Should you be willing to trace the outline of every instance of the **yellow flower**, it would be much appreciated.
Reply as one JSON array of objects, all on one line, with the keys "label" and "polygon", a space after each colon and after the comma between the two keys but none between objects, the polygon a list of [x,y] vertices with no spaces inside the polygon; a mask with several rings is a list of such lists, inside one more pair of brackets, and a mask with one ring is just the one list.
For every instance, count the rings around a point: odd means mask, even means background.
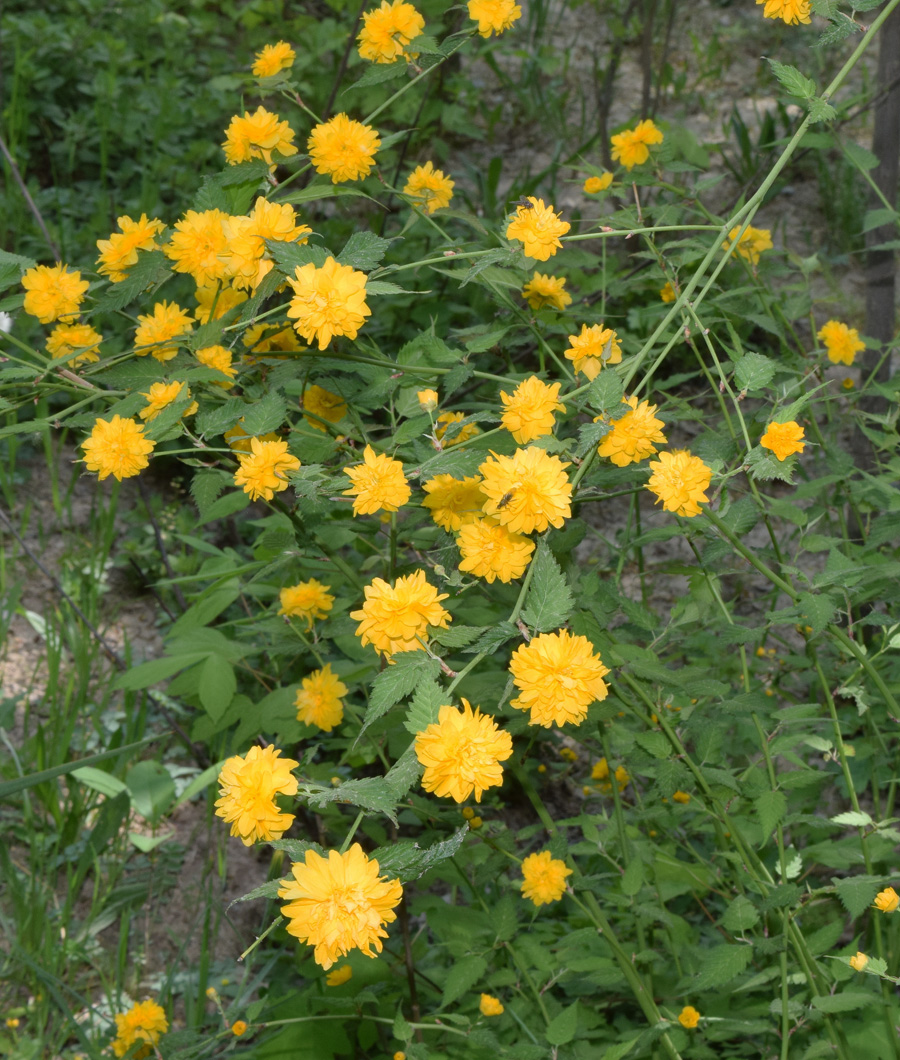
[{"label": "yellow flower", "polygon": [[288,920],[287,931],[315,948],[314,959],[326,971],[351,950],[357,948],[373,959],[383,948],[382,939],[388,937],[382,926],[395,920],[394,908],[402,899],[402,889],[399,879],[388,880],[378,875],[378,862],[367,857],[358,843],[354,843],[344,854],[331,850],[326,859],[309,849],[305,855],[305,862],[291,865],[292,877],[283,882],[277,895],[289,902],[282,907],[282,915]]},{"label": "yellow flower", "polygon": [[213,319],[219,319],[235,307],[247,300],[248,294],[243,291],[237,290],[231,286],[215,285],[197,287],[195,296],[199,304],[193,315],[199,323],[206,323]]},{"label": "yellow flower", "polygon": [[900,897],[893,887],[889,887],[877,894],[874,903],[874,907],[887,914],[892,913],[900,906]]},{"label": "yellow flower", "polygon": [[535,545],[529,538],[509,531],[497,523],[495,519],[481,519],[469,523],[460,529],[458,544],[462,558],[459,569],[485,579],[490,584],[496,579],[507,583],[521,576],[528,567]]},{"label": "yellow flower", "polygon": [[452,190],[456,183],[440,170],[435,170],[430,160],[423,165],[417,166],[410,175],[404,188],[404,193],[414,198],[430,215],[437,210],[448,206],[453,196]]},{"label": "yellow flower", "polygon": [[624,131],[611,137],[612,159],[618,161],[628,170],[646,162],[650,156],[649,147],[662,143],[664,138],[663,134],[650,119],[642,120],[634,129]]},{"label": "yellow flower", "polygon": [[254,290],[273,267],[273,261],[267,256],[265,240],[304,244],[312,230],[307,225],[298,225],[294,209],[290,204],[273,203],[259,196],[249,216],[229,217],[224,225],[227,238],[226,260],[233,287]]},{"label": "yellow flower", "polygon": [[773,247],[770,230],[759,229],[752,226],[747,227],[736,244],[734,243],[742,226],[735,226],[729,233],[728,241],[722,243],[723,249],[732,251],[732,257],[737,253],[753,266],[757,265],[763,252]]},{"label": "yellow flower", "polygon": [[479,1009],[482,1015],[486,1017],[492,1017],[501,1015],[504,1011],[504,1005],[495,997],[484,992],[480,996]]},{"label": "yellow flower", "polygon": [[297,148],[293,142],[294,134],[287,121],[280,121],[277,115],[269,112],[260,105],[252,116],[245,111],[243,117],[235,115],[231,120],[226,132],[226,141],[222,144],[228,164],[236,164],[256,158],[262,158],[272,166],[272,154],[277,151],[283,158],[297,154]]},{"label": "yellow flower", "polygon": [[143,427],[134,420],[114,415],[110,422],[98,418],[88,439],[82,443],[85,467],[90,471],[97,472],[100,482],[112,475],[118,480],[134,476],[149,465],[148,455],[154,450],[155,442],[143,437]]},{"label": "yellow flower", "polygon": [[350,613],[350,617],[361,622],[355,632],[364,647],[371,643],[377,651],[389,654],[410,651],[424,650],[419,638],[427,643],[429,626],[447,628],[451,615],[439,604],[448,594],[438,594],[436,589],[427,582],[424,570],[418,570],[409,575],[398,578],[393,586],[378,577],[365,588],[365,600],[361,609]]},{"label": "yellow flower", "polygon": [[621,363],[622,352],[617,334],[613,329],[604,328],[602,324],[589,326],[584,324],[580,334],[567,336],[571,345],[565,352],[565,357],[573,362],[574,371],[583,373],[590,381],[595,378],[604,366]]},{"label": "yellow flower", "polygon": [[584,192],[590,194],[596,194],[609,188],[613,181],[613,174],[608,171],[599,176],[591,176],[586,179],[583,186]]},{"label": "yellow flower", "polygon": [[495,515],[501,524],[516,533],[543,532],[550,524],[559,530],[570,516],[572,488],[564,471],[569,464],[537,447],[516,450],[512,457],[498,455],[492,452],[491,458],[480,465],[479,470],[483,478],[482,491],[488,498],[483,511],[488,515]]},{"label": "yellow flower", "polygon": [[793,420],[782,423],[770,423],[760,439],[760,445],[772,451],[778,460],[782,462],[789,456],[795,453],[800,453],[805,449],[804,434],[804,428]]},{"label": "yellow flower", "polygon": [[519,383],[511,396],[501,390],[500,396],[505,409],[501,419],[502,424],[519,444],[526,444],[538,438],[552,433],[555,423],[554,412],[566,412],[566,406],[558,401],[560,382],[548,384],[533,376]]},{"label": "yellow flower", "polygon": [[281,751],[272,745],[262,748],[257,745],[250,748],[245,756],[234,756],[227,759],[223,765],[218,778],[219,790],[215,813],[231,826],[230,836],[240,837],[243,844],[248,847],[260,839],[268,841],[280,838],[294,820],[294,815],[280,812],[275,800],[276,795],[294,796],[298,791],[298,782],[292,772],[300,763],[288,758],[280,758]]},{"label": "yellow flower", "polygon": [[406,46],[423,32],[425,23],[422,16],[413,5],[402,0],[382,0],[381,6],[363,15],[364,25],[358,36],[360,56],[365,60],[381,64],[390,64],[401,58],[413,58]]},{"label": "yellow flower", "polygon": [[692,1029],[696,1028],[701,1017],[700,1012],[692,1006],[685,1006],[677,1018],[679,1023],[686,1029]]},{"label": "yellow flower", "polygon": [[348,690],[346,686],[331,670],[330,664],[326,663],[321,669],[313,671],[310,675],[302,680],[302,688],[296,692],[297,720],[329,732],[340,724],[343,718],[343,703],[341,697],[347,694]]},{"label": "yellow flower", "polygon": [[402,463],[383,454],[376,454],[368,444],[363,451],[363,463],[352,468],[344,468],[343,472],[350,478],[352,485],[341,494],[354,497],[353,506],[354,515],[374,514],[379,511],[394,512],[408,502],[411,491],[404,474]]},{"label": "yellow flower", "polygon": [[326,348],[333,337],[345,335],[353,340],[371,312],[366,302],[366,274],[339,263],[330,255],[320,269],[313,263],[295,267],[295,276],[286,278],[294,291],[287,315],[295,321],[294,328],[309,343],[316,339],[320,350]]},{"label": "yellow flower", "polygon": [[[174,381],[168,384],[160,382],[151,384],[149,391],[141,394],[148,400],[147,406],[139,412],[140,418],[148,422],[154,420],[164,409],[182,396],[190,398],[191,392],[184,382]],[[186,417],[195,413],[198,407],[195,401],[181,414]],[[186,388],[184,394],[182,395],[182,388]]]},{"label": "yellow flower", "polygon": [[513,653],[509,667],[515,686],[521,693],[509,703],[513,708],[530,712],[530,724],[546,727],[568,723],[579,725],[585,720],[589,706],[595,701],[605,699],[609,690],[603,678],[610,672],[586,637],[561,630],[556,633],[541,633]]},{"label": "yellow flower", "polygon": [[667,281],[663,287],[659,290],[660,299],[666,304],[674,302],[676,298],[676,292],[671,282]]},{"label": "yellow flower", "polygon": [[135,333],[135,352],[139,357],[149,354],[162,363],[175,357],[178,351],[179,339],[183,340],[191,332],[193,325],[189,314],[176,304],[164,302],[155,303],[152,314],[138,314],[139,325]]},{"label": "yellow flower", "polygon": [[352,978],[353,972],[351,965],[347,964],[334,969],[326,974],[326,984],[331,987],[343,985]]},{"label": "yellow flower", "polygon": [[326,429],[321,420],[333,424],[338,422],[347,414],[347,405],[343,398],[317,385],[310,385],[304,392],[302,399],[302,407],[305,411],[304,418],[312,427],[324,432]]},{"label": "yellow flower", "polygon": [[565,291],[566,277],[558,277],[540,273],[536,271],[531,280],[525,284],[522,293],[532,310],[536,311],[542,308],[549,306],[562,311],[572,302],[572,296]]},{"label": "yellow flower", "polygon": [[245,492],[255,501],[261,497],[266,500],[271,500],[276,492],[281,492],[289,486],[284,472],[299,470],[301,465],[300,460],[288,453],[288,443],[283,441],[262,441],[258,438],[251,438],[251,454],[238,456],[240,466],[234,477],[236,485],[243,486]]},{"label": "yellow flower", "polygon": [[421,410],[428,412],[432,411],[437,407],[439,400],[439,396],[437,391],[433,389],[425,389],[417,391],[417,397]]},{"label": "yellow flower", "polygon": [[507,239],[523,242],[525,255],[536,260],[545,261],[555,254],[557,250],[562,248],[560,237],[570,230],[570,224],[561,220],[560,216],[556,214],[552,205],[546,207],[543,200],[530,196],[527,205],[519,205],[515,215],[507,227],[506,234]]},{"label": "yellow flower", "polygon": [[59,264],[54,266],[38,265],[26,271],[22,277],[22,285],[26,291],[23,308],[26,313],[35,317],[42,323],[50,323],[56,320],[71,318],[79,312],[79,306],[89,286],[89,282],[81,280],[79,271],[70,271],[66,265]]},{"label": "yellow flower", "polygon": [[5,1021],[5,1025],[10,1029],[17,1029],[20,1025],[20,1020],[15,1017],[7,1017]]},{"label": "yellow flower", "polygon": [[430,510],[433,521],[446,531],[455,532],[465,525],[481,519],[483,515],[482,508],[487,498],[481,490],[482,480],[480,476],[472,476],[459,480],[448,474],[442,474],[424,483],[422,488],[427,495],[422,505]]},{"label": "yellow flower", "polygon": [[244,1035],[249,1027],[245,1020],[236,1020],[232,1025],[232,1034],[236,1037],[240,1037]]},{"label": "yellow flower", "polygon": [[280,590],[280,609],[277,614],[292,617],[296,617],[306,620],[307,629],[312,629],[313,621],[326,618],[333,606],[334,598],[329,592],[330,587],[314,578]]},{"label": "yellow flower", "polygon": [[440,797],[449,797],[459,804],[474,794],[476,802],[480,802],[482,793],[489,788],[502,785],[502,762],[513,754],[511,735],[499,729],[494,719],[475,708],[474,713],[467,699],[462,699],[462,711],[446,704],[440,707],[438,720],[416,735],[414,747],[417,759],[424,767],[422,787]]},{"label": "yellow flower", "polygon": [[406,1060],[406,1056],[405,1052],[401,1051],[396,1051],[393,1055],[392,1060]]},{"label": "yellow flower", "polygon": [[566,889],[566,878],[574,871],[567,867],[564,861],[553,858],[549,849],[541,852],[528,855],[523,861],[521,866],[523,875],[522,892],[523,897],[529,899],[538,907],[561,899]]},{"label": "yellow flower", "polygon": [[859,338],[857,329],[850,328],[844,323],[834,320],[828,320],[817,333],[817,337],[824,342],[828,358],[833,363],[842,363],[848,366],[852,365],[855,359],[856,353],[866,349],[865,343]]},{"label": "yellow flower", "polygon": [[[608,458],[618,467],[623,467],[640,461],[656,452],[656,443],[665,445],[666,439],[659,429],[664,426],[664,422],[654,417],[658,407],[647,402],[639,402],[635,395],[625,400],[632,410],[613,422],[611,430],[602,438],[598,447],[598,455]],[[598,416],[595,421],[604,419]]]},{"label": "yellow flower", "polygon": [[72,368],[76,368],[83,364],[99,361],[99,344],[103,337],[88,324],[59,323],[48,336],[46,347],[53,359],[63,358],[77,350],[81,351],[67,365]]},{"label": "yellow flower", "polygon": [[810,24],[810,5],[809,0],[756,0],[757,4],[765,3],[764,17],[772,19],[780,18],[787,24]]},{"label": "yellow flower", "polygon": [[[609,795],[612,791],[612,782],[610,778],[610,771],[607,759],[604,757],[594,764],[591,775],[592,779],[599,782],[598,786],[601,792]],[[630,777],[624,766],[618,766],[613,775],[620,792],[624,791],[630,781]]]},{"label": "yellow flower", "polygon": [[691,799],[690,793],[678,790],[673,793],[672,798],[673,802],[687,805]]},{"label": "yellow flower", "polygon": [[464,442],[480,433],[480,428],[474,423],[467,424],[454,433],[450,438],[446,437],[448,429],[451,425],[461,422],[467,415],[463,412],[446,412],[441,414],[436,418],[434,435],[437,440],[442,443],[441,447],[445,449]]},{"label": "yellow flower", "polygon": [[103,275],[107,275],[112,282],[120,282],[126,278],[128,269],[138,261],[138,250],[150,250],[159,248],[156,238],[165,228],[165,223],[158,219],[149,219],[144,212],[136,223],[127,214],[116,219],[121,232],[113,232],[107,240],[98,240],[96,244],[100,254],[97,260],[98,272]]},{"label": "yellow flower", "polygon": [[649,464],[652,474],[646,485],[647,489],[656,494],[658,501],[662,501],[664,509],[686,517],[692,517],[701,513],[700,502],[709,502],[705,492],[709,486],[713,472],[703,461],[684,450],[660,453],[660,459]]},{"label": "yellow flower", "polygon": [[218,209],[209,209],[201,212],[190,210],[175,225],[170,241],[163,248],[164,254],[173,261],[174,271],[190,274],[198,286],[207,286],[231,276],[228,252],[228,228],[229,215]]},{"label": "yellow flower", "polygon": [[117,1057],[122,1057],[136,1044],[143,1043],[132,1055],[136,1058],[142,1058],[150,1055],[152,1047],[156,1046],[161,1035],[167,1032],[169,1027],[164,1009],[154,1001],[148,1000],[134,1004],[128,1012],[115,1015],[117,1034],[112,1044],[113,1051]]},{"label": "yellow flower", "polygon": [[[232,365],[232,352],[220,344],[200,349],[195,352],[196,359],[204,366],[222,373],[230,380],[236,377],[237,371]],[[231,381],[215,381],[214,385],[230,389]]]},{"label": "yellow flower", "polygon": [[307,142],[307,149],[317,173],[330,175],[333,184],[364,178],[373,168],[375,155],[381,144],[378,133],[371,127],[348,117],[346,113],[339,113],[327,121],[316,126],[312,129]]},{"label": "yellow flower", "polygon": [[280,72],[291,67],[296,57],[295,51],[287,42],[279,41],[277,43],[265,45],[262,50],[255,54],[255,60],[251,72],[256,78],[264,78],[271,77]]},{"label": "yellow flower", "polygon": [[499,34],[510,28],[521,16],[521,9],[514,0],[468,0],[468,9],[469,17],[478,22],[478,32],[483,38],[487,38],[493,33]]},{"label": "yellow flower", "polygon": [[861,951],[857,951],[856,955],[849,958],[849,965],[856,971],[863,972],[868,963],[869,957]]}]

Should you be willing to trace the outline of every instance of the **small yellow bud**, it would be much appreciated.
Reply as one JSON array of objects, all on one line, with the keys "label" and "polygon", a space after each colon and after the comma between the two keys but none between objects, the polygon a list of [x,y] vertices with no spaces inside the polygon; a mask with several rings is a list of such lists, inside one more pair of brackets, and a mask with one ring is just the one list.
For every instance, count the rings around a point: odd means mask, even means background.
[{"label": "small yellow bud", "polygon": [[673,801],[683,804],[690,802],[691,796],[689,793],[679,790],[672,795]]},{"label": "small yellow bud", "polygon": [[432,389],[424,389],[417,392],[417,396],[421,409],[429,412],[434,410],[437,406],[439,399],[437,391]]},{"label": "small yellow bud", "polygon": [[846,390],[850,390],[854,388],[855,384],[854,379],[848,376],[842,380],[842,387]]},{"label": "small yellow bud", "polygon": [[474,818],[476,814],[474,808],[467,806],[462,809],[461,812],[464,818],[470,821]]},{"label": "small yellow bud", "polygon": [[504,1011],[504,1006],[498,999],[486,993],[482,993],[480,999],[479,1008],[482,1015],[489,1017],[501,1015]]},{"label": "small yellow bud", "polygon": [[242,1020],[237,1020],[232,1025],[232,1032],[235,1037],[240,1037],[244,1035],[248,1028],[248,1024]]},{"label": "small yellow bud", "polygon": [[686,1029],[694,1029],[698,1025],[701,1015],[694,1007],[689,1005],[684,1007],[678,1017],[678,1022]]},{"label": "small yellow bud", "polygon": [[859,972],[863,972],[867,964],[869,959],[867,955],[861,951],[857,951],[856,956],[850,957],[849,962],[850,966],[855,970]]},{"label": "small yellow bud", "polygon": [[480,829],[483,825],[483,819],[479,816],[473,816],[469,821],[469,827],[474,830]]},{"label": "small yellow bud", "polygon": [[206,996],[210,1001],[216,1002],[220,999],[217,990],[211,986],[206,989]]},{"label": "small yellow bud", "polygon": [[874,903],[874,907],[887,914],[892,913],[900,906],[900,898],[893,887],[889,887],[877,894]]}]

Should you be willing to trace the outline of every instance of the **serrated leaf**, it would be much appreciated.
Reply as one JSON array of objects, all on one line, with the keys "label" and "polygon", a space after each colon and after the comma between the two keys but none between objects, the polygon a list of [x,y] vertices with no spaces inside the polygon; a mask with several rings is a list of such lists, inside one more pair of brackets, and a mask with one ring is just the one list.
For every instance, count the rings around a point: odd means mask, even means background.
[{"label": "serrated leaf", "polygon": [[617,410],[623,402],[624,396],[624,388],[621,380],[614,370],[600,372],[591,383],[586,396],[588,404],[599,412],[606,413]]},{"label": "serrated leaf", "polygon": [[522,613],[522,619],[530,627],[540,633],[558,629],[570,616],[574,606],[574,598],[567,581],[559,566],[545,542],[541,541],[533,559],[534,569],[530,586]]},{"label": "serrated leaf", "polygon": [[271,254],[280,271],[287,276],[293,276],[296,268],[312,263],[318,268],[323,267],[329,255],[323,247],[310,244],[301,244],[281,242],[266,240],[266,247]]},{"label": "serrated leaf", "polygon": [[309,803],[318,808],[332,802],[339,802],[355,806],[373,813],[380,813],[387,816],[396,824],[395,808],[397,800],[393,790],[384,777],[371,777],[358,780],[350,780],[334,788],[309,795]]},{"label": "serrated leaf", "polygon": [[202,666],[199,687],[199,696],[201,704],[214,721],[222,717],[234,696],[236,689],[236,679],[233,668],[228,660],[218,654],[210,654]]},{"label": "serrated leaf", "polygon": [[833,619],[835,611],[835,604],[827,595],[804,592],[799,597],[797,607],[801,622],[812,627],[813,633],[821,633]]},{"label": "serrated leaf", "polygon": [[207,469],[196,472],[193,476],[190,485],[190,492],[195,501],[199,513],[203,515],[227,485],[233,481],[233,477],[224,472],[217,469]]},{"label": "serrated leaf", "polygon": [[781,85],[789,93],[803,99],[810,99],[815,96],[816,88],[815,82],[805,76],[795,67],[783,64],[771,58],[766,58]]},{"label": "serrated leaf", "polygon": [[423,771],[423,767],[419,762],[415,752],[415,747],[412,743],[390,769],[384,778],[394,797],[395,801],[402,799],[409,791],[420,777]]},{"label": "serrated leaf", "polygon": [[875,897],[882,887],[883,878],[865,875],[845,878],[831,878],[838,896],[850,915],[854,917],[858,916],[872,905]]},{"label": "serrated leaf", "polygon": [[552,1046],[560,1046],[572,1041],[577,1031],[578,1017],[578,1002],[576,1001],[563,1010],[549,1022],[545,1033],[548,1041]]},{"label": "serrated leaf", "polygon": [[833,120],[836,116],[836,109],[824,99],[817,97],[808,101],[809,118],[811,124]]},{"label": "serrated leaf", "polygon": [[777,366],[773,360],[759,353],[747,352],[741,358],[735,366],[734,374],[736,384],[740,390],[755,391],[767,387],[774,377]]},{"label": "serrated leaf", "polygon": [[764,837],[764,843],[768,840],[778,823],[783,819],[787,809],[787,798],[781,791],[768,791],[762,793],[753,801],[759,818]]},{"label": "serrated leaf", "polygon": [[369,704],[360,735],[376,720],[385,714],[394,705],[410,693],[423,681],[434,680],[440,670],[440,663],[423,652],[407,652],[394,655],[392,664],[387,666],[375,677],[369,696]]},{"label": "serrated leaf", "polygon": [[153,250],[139,252],[137,263],[127,270],[126,278],[111,285],[96,298],[95,310],[99,312],[114,312],[124,307],[151,288],[155,290],[173,275],[168,260],[161,250]]},{"label": "serrated leaf", "polygon": [[627,866],[620,882],[620,886],[623,894],[630,897],[638,894],[643,884],[644,875],[643,870],[643,864],[640,858],[633,857]]},{"label": "serrated leaf", "polygon": [[228,906],[242,902],[263,898],[274,900],[278,898],[278,892],[284,881],[280,880],[271,880],[255,888],[249,892],[233,900]]},{"label": "serrated leaf", "polygon": [[424,849],[419,847],[417,843],[412,841],[405,841],[377,850],[374,855],[379,863],[379,874],[399,878],[403,884],[417,879],[434,866],[456,854],[469,832],[468,826],[464,825],[449,838]]},{"label": "serrated leaf", "polygon": [[848,811],[831,817],[830,820],[835,824],[848,827],[866,827],[871,826],[874,822],[870,815],[863,811]]},{"label": "serrated leaf", "polygon": [[698,954],[701,964],[701,970],[693,986],[698,992],[713,986],[718,988],[729,982],[744,971],[751,962],[753,954],[752,946],[745,944],[718,946]]},{"label": "serrated leaf", "polygon": [[241,427],[249,437],[256,437],[275,430],[283,423],[287,411],[285,399],[277,391],[270,391],[262,399],[246,405]]},{"label": "serrated leaf", "polygon": [[227,187],[254,182],[258,184],[268,176],[268,165],[261,157],[244,162],[229,165],[215,177],[210,178],[223,187]]},{"label": "serrated leaf", "polygon": [[391,244],[392,240],[381,237],[370,231],[356,231],[351,236],[336,258],[339,263],[365,272],[371,271],[380,263]]},{"label": "serrated leaf", "polygon": [[484,626],[453,625],[445,629],[439,628],[429,629],[429,635],[431,640],[448,648],[458,648],[463,647],[471,643],[491,627]]},{"label": "serrated leaf", "polygon": [[836,1013],[853,1011],[881,1001],[880,994],[873,992],[852,991],[846,990],[838,994],[823,995],[812,998],[812,1005],[818,1010],[825,1013]]},{"label": "serrated leaf", "polygon": [[442,688],[434,679],[419,682],[404,722],[404,728],[413,735],[423,732],[429,725],[437,721],[439,709],[448,698]]},{"label": "serrated leaf", "polygon": [[347,87],[342,91],[341,95],[363,88],[397,79],[406,75],[408,68],[406,63],[398,61],[393,63],[379,64],[371,64],[357,81]]},{"label": "serrated leaf", "polygon": [[469,992],[484,974],[487,968],[487,962],[483,957],[476,955],[469,955],[456,960],[451,967],[444,985],[442,1004],[445,1007],[457,1000],[464,994]]},{"label": "serrated leaf", "polygon": [[223,404],[206,409],[195,418],[195,427],[200,436],[213,435],[221,435],[235,425],[247,409],[245,402],[239,398],[230,398]]},{"label": "serrated leaf", "polygon": [[463,654],[491,654],[508,641],[521,636],[518,628],[513,624],[507,621],[502,621],[489,629],[471,645],[463,649]]},{"label": "serrated leaf", "polygon": [[636,742],[642,749],[655,758],[661,759],[665,759],[671,756],[672,752],[672,748],[668,739],[662,732],[652,731],[648,731],[637,734],[635,738]]},{"label": "serrated leaf", "polygon": [[722,917],[721,923],[729,932],[740,933],[754,926],[760,920],[760,914],[752,902],[745,896],[739,895],[729,905]]}]

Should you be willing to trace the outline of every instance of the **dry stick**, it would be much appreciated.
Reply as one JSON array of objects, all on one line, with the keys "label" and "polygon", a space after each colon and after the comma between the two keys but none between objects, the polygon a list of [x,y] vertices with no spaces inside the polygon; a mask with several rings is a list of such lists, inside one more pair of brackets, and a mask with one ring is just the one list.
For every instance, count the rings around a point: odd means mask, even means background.
[{"label": "dry stick", "polygon": [[46,241],[56,261],[61,262],[61,256],[49,233],[40,211],[31,196],[26,186],[16,163],[9,150],[4,138],[0,134],[0,151],[6,159],[14,178]]}]

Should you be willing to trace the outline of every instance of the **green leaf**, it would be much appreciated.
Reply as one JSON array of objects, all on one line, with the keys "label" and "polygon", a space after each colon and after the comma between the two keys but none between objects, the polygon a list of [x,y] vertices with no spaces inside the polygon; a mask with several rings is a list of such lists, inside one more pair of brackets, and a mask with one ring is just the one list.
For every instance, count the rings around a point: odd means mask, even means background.
[{"label": "green leaf", "polygon": [[468,826],[464,825],[449,838],[423,849],[415,841],[402,841],[376,850],[373,855],[379,862],[379,875],[399,878],[404,883],[411,882],[419,878],[434,866],[456,854],[469,832]]},{"label": "green leaf", "polygon": [[787,810],[787,800],[782,791],[767,791],[762,793],[753,801],[759,818],[764,838],[764,844],[769,839],[778,823],[783,819]]},{"label": "green leaf", "polygon": [[286,415],[286,404],[284,399],[277,391],[271,391],[262,398],[246,407],[241,426],[248,436],[256,437],[272,431],[281,426]]},{"label": "green leaf", "polygon": [[346,244],[337,257],[337,261],[341,264],[359,270],[367,272],[379,265],[393,241],[379,236],[370,231],[356,231],[351,236]]},{"label": "green leaf", "polygon": [[163,658],[146,662],[133,667],[116,679],[113,686],[118,690],[135,690],[147,688],[198,662],[206,656],[208,652],[198,651]]},{"label": "green leaf", "polygon": [[214,721],[219,719],[225,713],[236,691],[236,678],[230,662],[220,655],[211,652],[203,664],[200,675],[199,694],[201,704]]},{"label": "green leaf", "polygon": [[396,824],[395,808],[397,800],[391,787],[383,777],[373,777],[357,780],[350,780],[334,788],[309,795],[310,804],[320,808],[329,803],[336,802],[357,806],[367,811],[386,815]]},{"label": "green leaf", "polygon": [[287,276],[293,276],[296,267],[313,263],[318,268],[323,267],[329,255],[326,249],[316,245],[279,242],[266,239],[266,247],[272,255],[280,271]]},{"label": "green leaf", "polygon": [[522,613],[522,620],[537,632],[545,632],[558,629],[570,616],[574,605],[574,599],[569,585],[558,564],[543,539],[532,562],[535,569]]},{"label": "green leaf", "polygon": [[834,603],[828,595],[814,594],[805,592],[800,595],[797,606],[801,622],[811,626],[814,633],[821,633],[833,619],[836,608]]},{"label": "green leaf", "polygon": [[453,962],[444,985],[442,1001],[442,1007],[448,1006],[465,994],[469,992],[484,974],[487,968],[487,962],[483,957],[476,955],[468,955]]},{"label": "green leaf", "polygon": [[136,298],[148,291],[152,294],[167,280],[173,276],[168,260],[160,249],[139,252],[137,263],[128,270],[125,279],[111,285],[96,298],[95,307],[96,312],[115,312],[129,304]]},{"label": "green leaf", "polygon": [[222,404],[205,410],[196,417],[195,424],[198,433],[203,436],[210,435],[221,435],[235,425],[248,409],[245,402],[239,398],[231,398]]},{"label": "green leaf", "polygon": [[631,1039],[630,1041],[619,1043],[608,1047],[601,1057],[601,1060],[621,1060],[629,1054],[634,1046],[639,1040],[640,1036]]},{"label": "green leaf", "polygon": [[127,785],[122,781],[106,771],[87,766],[73,769],[72,774],[79,782],[109,798],[113,798],[123,792],[127,791]]},{"label": "green leaf", "polygon": [[695,989],[699,991],[714,987],[718,988],[729,982],[744,971],[752,960],[753,950],[749,944],[734,944],[717,946],[705,952],[700,950],[701,971],[694,984]]},{"label": "green leaf", "polygon": [[408,732],[414,735],[424,731],[429,725],[437,721],[440,706],[449,698],[438,683],[433,678],[419,683],[404,722],[404,726]]},{"label": "green leaf", "polygon": [[424,770],[416,755],[414,744],[411,744],[386,774],[385,781],[389,787],[396,801],[402,799],[418,780]]},{"label": "green leaf", "polygon": [[624,394],[624,389],[621,379],[614,370],[606,370],[599,373],[591,383],[587,395],[588,404],[601,413],[609,413],[618,409],[623,402]]},{"label": "green leaf", "polygon": [[836,116],[836,110],[830,103],[820,97],[816,97],[808,101],[809,118],[811,124],[833,120]]},{"label": "green leaf", "polygon": [[747,897],[740,895],[731,902],[722,917],[721,924],[730,932],[740,933],[754,926],[760,919],[759,913],[754,905]]},{"label": "green leaf", "polygon": [[154,825],[160,818],[173,804],[175,797],[175,784],[170,774],[160,762],[148,760],[136,764],[126,773],[126,784],[131,796],[131,801],[135,811]]},{"label": "green leaf", "polygon": [[881,995],[875,992],[867,992],[846,990],[838,994],[815,996],[812,1000],[812,1006],[824,1013],[836,1013],[852,1011],[881,1001]]},{"label": "green leaf", "polygon": [[842,826],[851,827],[866,827],[871,826],[874,822],[870,815],[863,811],[848,811],[829,818],[834,823]]},{"label": "green leaf", "polygon": [[503,621],[490,628],[473,644],[463,649],[463,654],[491,654],[510,640],[520,636],[520,632],[515,625],[507,621]]},{"label": "green leaf", "polygon": [[643,864],[640,858],[633,857],[626,868],[620,882],[622,892],[627,896],[632,897],[639,892],[643,884]]},{"label": "green leaf", "polygon": [[381,64],[371,64],[358,80],[344,89],[341,95],[363,88],[397,79],[406,75],[409,65],[401,61],[397,61],[393,63]]},{"label": "green leaf", "polygon": [[140,749],[157,740],[158,736],[154,734],[139,741],[86,757],[80,760],[53,767],[0,784],[0,800],[7,799],[12,795],[64,775],[76,773],[80,769],[85,769],[99,763]]},{"label": "green leaf", "polygon": [[815,96],[816,90],[815,82],[805,76],[795,67],[783,64],[771,58],[766,58],[781,85],[788,93],[803,99],[810,99]]},{"label": "green leaf", "polygon": [[756,391],[764,388],[769,385],[774,377],[777,366],[773,360],[759,353],[746,352],[736,364],[734,372],[736,384],[741,391]]},{"label": "green leaf", "polygon": [[550,1021],[545,1032],[548,1042],[555,1047],[566,1044],[572,1040],[577,1032],[578,1016],[578,1002],[576,1001],[566,1008]]},{"label": "green leaf", "polygon": [[202,517],[225,487],[233,482],[233,477],[225,472],[217,469],[205,469],[195,473],[191,479],[190,490],[197,506],[198,512]]},{"label": "green leaf", "polygon": [[369,704],[360,735],[376,720],[385,714],[394,705],[415,689],[423,681],[434,680],[440,670],[440,663],[422,651],[398,653],[389,665],[375,677],[369,696]]},{"label": "green leaf", "polygon": [[831,878],[838,896],[850,915],[856,917],[872,906],[876,894],[882,889],[884,878],[864,875],[845,878]]},{"label": "green leaf", "polygon": [[429,629],[429,635],[431,640],[448,648],[465,647],[491,627],[484,626],[453,625],[445,629],[434,627]]},{"label": "green leaf", "polygon": [[278,892],[284,880],[271,880],[255,888],[249,892],[233,900],[229,906],[239,902],[254,900],[258,898],[265,898],[270,900],[274,900],[278,898]]},{"label": "green leaf", "polygon": [[672,753],[672,748],[668,739],[662,732],[654,731],[648,731],[637,734],[635,738],[638,745],[649,754],[658,759],[665,759],[670,757]]}]

